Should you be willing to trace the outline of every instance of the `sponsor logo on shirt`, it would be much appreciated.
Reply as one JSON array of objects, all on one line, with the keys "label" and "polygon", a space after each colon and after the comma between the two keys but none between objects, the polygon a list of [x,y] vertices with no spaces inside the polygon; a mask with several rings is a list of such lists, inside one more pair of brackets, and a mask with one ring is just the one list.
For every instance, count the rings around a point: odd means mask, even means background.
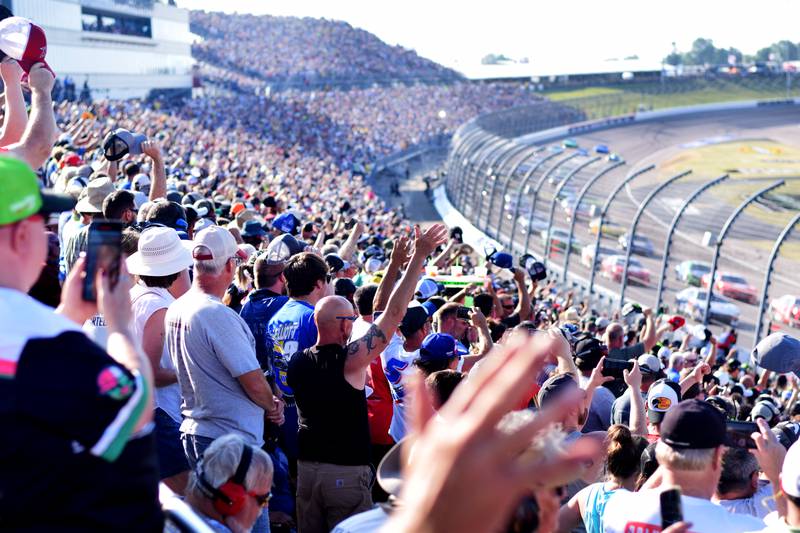
[{"label": "sponsor logo on shirt", "polygon": [[123,370],[115,366],[108,366],[99,373],[97,380],[98,390],[102,396],[107,396],[118,401],[128,398],[133,393],[134,387],[134,382]]},{"label": "sponsor logo on shirt", "polygon": [[661,527],[657,525],[650,524],[637,522],[627,522],[623,531],[626,533],[658,533],[662,531]]}]

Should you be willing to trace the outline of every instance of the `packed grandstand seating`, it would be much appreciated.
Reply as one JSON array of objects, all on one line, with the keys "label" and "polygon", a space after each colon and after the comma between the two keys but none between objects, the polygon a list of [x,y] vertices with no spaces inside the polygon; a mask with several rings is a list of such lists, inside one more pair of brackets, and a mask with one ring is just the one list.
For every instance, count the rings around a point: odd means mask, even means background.
[{"label": "packed grandstand seating", "polygon": [[[274,79],[415,78],[425,83],[328,90],[244,91],[185,100],[60,102],[54,108],[59,140],[50,124],[52,77],[39,65],[28,76],[33,95],[30,123],[15,134],[4,116],[5,151],[31,164],[48,186],[71,196],[38,201],[34,172],[15,158],[0,156],[0,289],[0,332],[13,348],[0,353],[0,417],[10,434],[0,444],[0,529],[162,530],[156,492],[161,479],[215,531],[302,531],[503,531],[569,531],[585,522],[588,531],[662,530],[658,486],[683,486],[686,517],[700,533],[757,531],[765,514],[778,508],[800,517],[800,445],[786,451],[800,436],[800,380],[784,375],[800,358],[798,340],[773,334],[759,345],[757,363],[774,373],[741,362],[734,329],[718,336],[637,304],[604,314],[547,279],[535,261],[516,268],[511,254],[494,253],[486,264],[497,278],[478,273],[479,258],[459,228],[433,224],[422,232],[381,201],[367,183],[368,173],[380,157],[448,132],[478,114],[536,102],[556,120],[574,121],[574,111],[540,100],[525,84],[467,83],[446,69],[343,23],[321,20],[192,13],[193,30],[207,39],[194,49],[212,83],[229,80],[233,89]],[[121,276],[97,275],[94,299],[84,297],[83,252],[91,248],[90,223],[124,220]],[[0,70],[7,88],[6,109],[14,105],[23,71],[6,60]],[[756,435],[728,455],[725,419],[759,421],[739,427],[739,438]],[[399,444],[405,434],[417,434],[412,461],[403,467]],[[38,300],[57,306],[58,317],[23,294],[31,290]],[[689,526],[677,523],[665,532],[685,533]],[[40,502],[60,490],[43,513]]]}]

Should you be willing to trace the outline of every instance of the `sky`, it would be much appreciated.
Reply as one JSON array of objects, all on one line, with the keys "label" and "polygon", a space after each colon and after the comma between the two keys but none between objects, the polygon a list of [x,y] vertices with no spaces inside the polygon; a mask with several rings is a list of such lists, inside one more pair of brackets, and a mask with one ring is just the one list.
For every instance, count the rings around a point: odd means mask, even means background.
[{"label": "sky", "polygon": [[726,0],[676,0],[657,2],[645,0],[549,0],[494,0],[481,2],[444,0],[280,0],[177,0],[179,7],[244,13],[319,17],[342,20],[373,33],[386,42],[416,50],[418,54],[453,68],[462,68],[479,63],[482,57],[490,53],[501,53],[515,59],[526,57],[536,66],[595,64],[608,59],[637,55],[643,60],[657,63],[671,50],[673,41],[682,52],[688,50],[696,37],[712,38],[717,47],[735,47],[750,55],[760,48],[782,39],[800,42],[800,0]]}]

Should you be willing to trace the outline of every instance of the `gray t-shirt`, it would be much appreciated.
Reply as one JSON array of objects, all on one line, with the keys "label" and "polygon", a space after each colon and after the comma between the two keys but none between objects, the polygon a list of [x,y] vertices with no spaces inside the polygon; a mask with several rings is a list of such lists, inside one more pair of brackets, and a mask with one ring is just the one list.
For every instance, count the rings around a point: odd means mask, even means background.
[{"label": "gray t-shirt", "polygon": [[232,432],[240,435],[250,443],[259,446],[263,445],[264,410],[250,399],[236,378],[246,373],[260,368],[255,355],[255,343],[251,331],[242,318],[218,299],[193,288],[169,306],[166,316],[166,341],[171,359],[175,367],[182,397],[181,412],[184,418],[180,428],[183,433],[213,438]]},{"label": "gray t-shirt", "polygon": [[[586,423],[582,429],[582,433],[588,433],[596,431],[607,431],[610,426],[611,413],[612,405],[615,400],[614,394],[603,385],[595,390],[587,417]],[[585,376],[580,376],[580,386],[585,389],[588,384],[589,378]]]},{"label": "gray t-shirt", "polygon": [[628,346],[609,350],[608,357],[609,359],[622,360],[628,361],[628,360],[637,358],[645,353],[645,347],[643,342],[639,342]]},{"label": "gray t-shirt", "polygon": [[[630,427],[630,418],[631,404],[630,387],[619,398],[615,399],[611,407],[611,424],[622,424]],[[647,392],[641,392],[642,398],[646,403],[647,396]]]}]

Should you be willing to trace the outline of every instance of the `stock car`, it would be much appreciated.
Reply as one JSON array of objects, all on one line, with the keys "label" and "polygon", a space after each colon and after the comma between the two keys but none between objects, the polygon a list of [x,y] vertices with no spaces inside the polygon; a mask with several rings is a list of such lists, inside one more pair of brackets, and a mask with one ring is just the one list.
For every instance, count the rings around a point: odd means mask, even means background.
[{"label": "stock car", "polygon": [[578,142],[573,138],[567,138],[562,142],[562,146],[565,148],[577,148],[578,146]]},{"label": "stock car", "polygon": [[610,151],[608,146],[604,144],[599,144],[594,147],[594,151],[598,154],[606,154],[604,155],[610,154]]},{"label": "stock car", "polygon": [[547,221],[541,218],[536,217],[532,218],[528,215],[520,215],[517,219],[518,226],[523,230],[518,230],[523,236],[527,230],[529,224],[531,228],[531,233],[539,232],[540,233],[548,227]]},{"label": "stock car", "polygon": [[675,267],[675,271],[677,279],[693,286],[700,286],[702,277],[706,274],[710,272],[711,268],[710,264],[702,262],[690,260],[682,262]]},{"label": "stock car", "polygon": [[[601,267],[602,275],[617,282],[621,282],[624,271],[625,257],[620,255],[612,255],[603,259]],[[635,258],[631,258],[628,267],[627,277],[629,282],[636,282],[645,285],[650,285],[651,272],[645,267]]]},{"label": "stock car", "polygon": [[[747,280],[741,276],[727,272],[717,272],[715,275],[715,281],[714,290],[723,296],[751,304],[757,304],[756,288],[747,282]],[[701,277],[701,286],[708,289],[710,278],[710,272]]]},{"label": "stock car", "polygon": [[[620,225],[607,220],[603,222],[602,231],[602,235],[607,236],[616,237],[621,235],[625,232],[625,228]],[[593,235],[597,235],[600,219],[599,217],[592,219],[589,223],[589,232]]]},{"label": "stock car", "polygon": [[771,300],[769,307],[770,314],[774,320],[793,327],[800,327],[800,298],[790,294],[786,294],[782,296]]},{"label": "stock car", "polygon": [[[591,268],[594,255],[594,243],[591,243],[584,246],[581,251],[581,263],[588,268]],[[598,265],[602,266],[602,261],[608,256],[617,254],[616,250],[601,246],[598,249]]]},{"label": "stock car", "polygon": [[[593,211],[600,208],[593,202],[583,199],[578,206],[577,211],[574,215],[579,219],[584,219],[590,217]],[[561,200],[560,204],[566,215],[568,221],[570,221],[575,210],[576,198],[574,197],[569,197]]]},{"label": "stock car", "polygon": [[[557,228],[553,228],[550,232],[550,254],[561,253],[566,249],[566,243],[569,242],[571,252],[576,253],[580,253],[582,244],[573,236],[570,242],[568,232],[565,230]],[[540,232],[543,247],[546,246],[547,238],[547,230],[545,229]]]},{"label": "stock car", "polygon": [[619,162],[624,161],[619,154],[615,153],[610,153],[607,157],[607,161],[612,162]]},{"label": "stock car", "polygon": [[[636,234],[633,239],[632,246],[632,253],[634,253],[648,257],[652,256],[654,252],[654,248],[652,242],[647,236]],[[629,242],[629,234],[626,232],[619,236],[618,243],[619,248],[626,252]]]},{"label": "stock car", "polygon": [[[704,290],[694,287],[690,287],[681,291],[676,294],[676,308],[677,312],[688,316],[697,321],[703,321],[706,301],[708,296],[708,292]],[[740,313],[739,308],[729,300],[716,294],[713,294],[710,309],[710,314],[709,321],[721,322],[734,327],[738,324]]]}]

